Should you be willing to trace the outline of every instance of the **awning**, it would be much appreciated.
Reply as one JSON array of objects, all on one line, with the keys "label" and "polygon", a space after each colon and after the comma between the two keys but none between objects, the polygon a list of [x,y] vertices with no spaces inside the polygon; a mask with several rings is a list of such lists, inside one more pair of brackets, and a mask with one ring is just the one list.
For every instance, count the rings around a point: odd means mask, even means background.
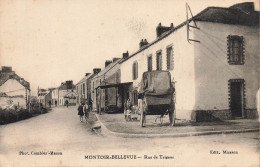
[{"label": "awning", "polygon": [[99,86],[95,89],[101,88],[102,89],[106,88],[117,87],[128,86],[132,84],[134,82],[125,82],[127,83],[122,83],[112,84]]}]

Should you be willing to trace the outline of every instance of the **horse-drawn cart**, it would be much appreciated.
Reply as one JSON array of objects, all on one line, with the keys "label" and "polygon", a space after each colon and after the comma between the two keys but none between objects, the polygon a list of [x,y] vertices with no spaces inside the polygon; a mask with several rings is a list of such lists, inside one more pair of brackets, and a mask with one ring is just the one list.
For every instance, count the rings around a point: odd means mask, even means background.
[{"label": "horse-drawn cart", "polygon": [[174,99],[173,101],[174,94],[174,90],[173,86],[171,82],[171,75],[169,71],[151,71],[149,72],[144,72],[143,74],[138,93],[140,98],[142,99],[141,116],[140,122],[142,127],[145,126],[145,122],[147,114],[148,115],[161,115],[162,118],[165,115],[169,114],[170,125],[174,125]]}]

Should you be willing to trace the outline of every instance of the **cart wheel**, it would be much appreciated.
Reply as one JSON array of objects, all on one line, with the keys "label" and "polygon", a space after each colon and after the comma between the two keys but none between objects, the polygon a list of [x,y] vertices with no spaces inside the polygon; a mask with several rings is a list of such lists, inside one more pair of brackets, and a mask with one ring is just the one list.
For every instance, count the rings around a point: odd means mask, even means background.
[{"label": "cart wheel", "polygon": [[141,127],[144,127],[145,125],[145,118],[147,110],[147,106],[146,97],[144,97],[142,103],[141,117],[140,121],[141,123]]},{"label": "cart wheel", "polygon": [[142,127],[146,126],[144,125],[145,123],[144,124],[145,120],[144,112],[142,110],[141,115],[141,120],[140,118],[141,127]]},{"label": "cart wheel", "polygon": [[171,127],[172,126],[174,125],[173,116],[173,112],[169,112],[169,118]]}]

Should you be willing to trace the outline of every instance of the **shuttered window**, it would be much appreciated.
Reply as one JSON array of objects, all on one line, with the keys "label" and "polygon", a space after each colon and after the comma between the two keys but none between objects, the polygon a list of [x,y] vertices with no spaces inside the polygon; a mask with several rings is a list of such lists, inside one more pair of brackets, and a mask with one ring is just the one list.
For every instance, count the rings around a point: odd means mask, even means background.
[{"label": "shuttered window", "polygon": [[156,70],[162,70],[162,52],[160,51],[159,50],[156,54]]},{"label": "shuttered window", "polygon": [[240,65],[244,64],[244,38],[242,36],[230,35],[228,37],[227,47],[228,53],[228,63],[231,65]]},{"label": "shuttered window", "polygon": [[132,76],[133,80],[136,80],[138,77],[138,62],[134,62],[132,66]]},{"label": "shuttered window", "polygon": [[147,59],[148,71],[152,71],[152,55],[151,55],[147,57]]},{"label": "shuttered window", "polygon": [[173,47],[171,46],[167,48],[166,51],[166,58],[167,60],[166,59],[167,66],[167,70],[173,70]]}]

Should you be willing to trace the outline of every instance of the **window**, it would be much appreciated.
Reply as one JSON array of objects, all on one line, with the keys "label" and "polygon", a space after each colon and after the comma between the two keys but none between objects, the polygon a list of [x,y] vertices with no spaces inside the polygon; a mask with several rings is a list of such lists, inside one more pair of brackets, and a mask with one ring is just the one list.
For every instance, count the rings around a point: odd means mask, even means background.
[{"label": "window", "polygon": [[160,51],[159,50],[156,54],[156,70],[162,70],[162,52]]},{"label": "window", "polygon": [[136,80],[138,77],[138,63],[136,62],[134,62],[132,68],[132,76],[133,80]]},{"label": "window", "polygon": [[85,84],[83,84],[83,94],[85,94]]},{"label": "window", "polygon": [[173,70],[173,47],[171,46],[166,49],[167,54],[166,52],[167,56],[166,54],[167,62],[166,60],[167,64],[167,70]]},{"label": "window", "polygon": [[152,55],[151,55],[147,57],[148,71],[152,71]]},{"label": "window", "polygon": [[229,35],[228,38],[227,47],[228,45],[228,63],[232,65],[240,65],[244,64],[244,40],[242,36],[235,36]]}]

